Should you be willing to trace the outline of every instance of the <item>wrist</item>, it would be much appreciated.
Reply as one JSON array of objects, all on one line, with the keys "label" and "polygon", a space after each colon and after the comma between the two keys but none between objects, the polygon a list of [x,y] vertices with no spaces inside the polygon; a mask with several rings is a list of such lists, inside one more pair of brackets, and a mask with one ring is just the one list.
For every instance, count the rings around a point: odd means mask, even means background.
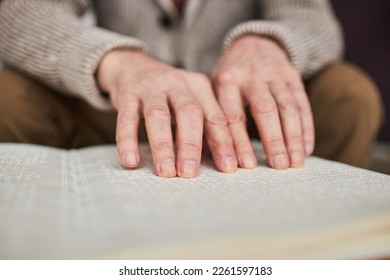
[{"label": "wrist", "polygon": [[109,52],[104,56],[99,65],[97,69],[96,76],[98,84],[101,90],[105,92],[110,93],[114,90],[114,86],[120,74],[120,70],[123,66],[125,61],[128,61],[129,59],[134,60],[142,56],[148,56],[140,50],[134,49],[116,49]]},{"label": "wrist", "polygon": [[276,50],[285,54],[288,58],[288,54],[284,47],[278,41],[271,37],[254,34],[248,34],[240,37],[231,45],[241,45],[250,47],[253,46],[257,46],[262,48],[263,49]]}]

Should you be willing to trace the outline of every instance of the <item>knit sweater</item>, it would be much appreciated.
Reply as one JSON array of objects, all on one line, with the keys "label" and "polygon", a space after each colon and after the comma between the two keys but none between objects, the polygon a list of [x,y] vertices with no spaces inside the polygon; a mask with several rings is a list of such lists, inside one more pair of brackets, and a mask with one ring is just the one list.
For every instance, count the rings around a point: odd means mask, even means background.
[{"label": "knit sweater", "polygon": [[[95,77],[96,69],[106,53],[117,48],[136,48],[148,52],[153,56],[172,65],[179,63],[186,69],[210,74],[223,50],[239,37],[248,34],[257,34],[273,38],[286,50],[292,63],[300,72],[304,78],[308,78],[331,61],[340,58],[343,49],[341,31],[327,0],[186,0],[190,3],[197,1],[197,8],[192,11],[192,20],[186,20],[186,10],[182,19],[167,14],[157,0],[94,0],[3,0],[0,5],[0,57],[3,62],[32,76],[60,92],[81,97],[97,108],[108,109],[112,108],[108,99],[100,93]],[[79,18],[92,3],[97,16],[97,26],[85,26]]]}]

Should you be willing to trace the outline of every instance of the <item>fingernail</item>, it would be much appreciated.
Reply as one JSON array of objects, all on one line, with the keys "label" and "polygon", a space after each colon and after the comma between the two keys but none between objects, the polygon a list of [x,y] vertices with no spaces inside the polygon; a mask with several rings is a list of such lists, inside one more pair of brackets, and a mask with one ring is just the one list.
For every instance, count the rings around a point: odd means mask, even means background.
[{"label": "fingernail", "polygon": [[176,176],[175,164],[174,164],[173,160],[169,159],[165,160],[164,160],[160,163],[159,170],[159,174],[157,175],[164,177],[172,177]]},{"label": "fingernail", "polygon": [[197,165],[195,161],[191,160],[185,160],[182,164],[180,170],[180,177],[189,178],[195,177],[197,175],[198,171]]},{"label": "fingernail", "polygon": [[314,149],[313,145],[309,143],[306,143],[305,145],[305,149],[306,155],[311,155],[313,153]]},{"label": "fingernail", "polygon": [[247,153],[241,156],[241,162],[240,166],[243,168],[255,168],[257,164],[256,159],[251,154]]},{"label": "fingernail", "polygon": [[283,154],[282,154],[275,156],[273,160],[273,167],[277,169],[284,169],[288,168],[289,164],[287,157]]},{"label": "fingernail", "polygon": [[127,153],[127,154],[125,158],[125,161],[128,166],[133,167],[137,166],[138,162],[137,158],[135,153],[131,152]]},{"label": "fingernail", "polygon": [[300,152],[292,152],[290,156],[291,158],[291,166],[294,167],[301,167],[303,166],[304,158],[302,153]]},{"label": "fingernail", "polygon": [[237,170],[237,161],[234,157],[228,156],[223,159],[222,163],[225,170],[225,172],[233,172]]}]

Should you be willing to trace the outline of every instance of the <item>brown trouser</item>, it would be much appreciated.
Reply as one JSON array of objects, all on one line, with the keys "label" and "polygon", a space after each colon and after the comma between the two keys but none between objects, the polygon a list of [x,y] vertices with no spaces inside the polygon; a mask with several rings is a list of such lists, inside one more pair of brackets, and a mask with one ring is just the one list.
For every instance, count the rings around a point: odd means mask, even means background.
[{"label": "brown trouser", "polygon": [[[34,80],[11,70],[2,70],[0,74],[0,142],[14,142],[31,143],[66,148],[74,148],[115,142],[116,112],[102,112],[93,108],[83,100],[55,93],[51,90]],[[362,167],[368,167],[372,148],[382,117],[382,107],[377,89],[371,79],[365,74],[352,65],[341,63],[335,63],[327,67],[306,83],[307,90],[313,110],[316,133],[316,145],[314,155]],[[146,141],[145,129],[141,127],[140,139]]]}]

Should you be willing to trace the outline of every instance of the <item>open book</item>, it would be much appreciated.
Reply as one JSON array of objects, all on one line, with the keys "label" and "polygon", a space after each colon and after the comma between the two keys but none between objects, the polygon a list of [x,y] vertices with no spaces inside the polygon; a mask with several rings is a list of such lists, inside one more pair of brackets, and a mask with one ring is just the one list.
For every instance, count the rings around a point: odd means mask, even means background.
[{"label": "open book", "polygon": [[121,166],[115,146],[101,146],[68,151],[40,146],[20,144],[0,144],[0,259],[88,259],[92,258],[167,259],[265,259],[378,258],[390,255],[390,176],[364,170],[314,157],[308,158],[304,168],[279,171],[271,169],[266,165],[260,143],[254,141],[254,147],[260,159],[260,165],[254,170],[240,170],[232,174],[224,174],[217,171],[210,159],[204,158],[199,176],[194,179],[166,179],[157,177],[153,171],[149,148],[145,145],[141,147],[142,163],[138,169],[126,170]]}]

